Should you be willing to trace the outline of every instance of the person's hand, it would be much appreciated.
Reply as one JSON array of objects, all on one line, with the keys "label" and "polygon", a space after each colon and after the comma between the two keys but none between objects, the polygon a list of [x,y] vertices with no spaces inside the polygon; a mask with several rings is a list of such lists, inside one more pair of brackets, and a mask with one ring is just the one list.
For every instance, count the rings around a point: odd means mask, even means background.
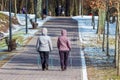
[{"label": "person's hand", "polygon": [[50,50],[50,54],[52,51],[53,50]]},{"label": "person's hand", "polygon": [[37,52],[40,52],[38,51],[40,50],[36,49]]},{"label": "person's hand", "polygon": [[68,50],[71,51],[71,48]]}]

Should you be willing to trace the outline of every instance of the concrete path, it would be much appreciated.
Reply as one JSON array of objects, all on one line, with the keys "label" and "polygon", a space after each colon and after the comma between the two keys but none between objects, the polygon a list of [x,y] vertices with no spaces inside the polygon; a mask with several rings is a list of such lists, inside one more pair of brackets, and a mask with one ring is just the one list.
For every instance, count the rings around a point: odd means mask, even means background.
[{"label": "concrete path", "polygon": [[[49,66],[49,70],[47,71],[42,71],[41,68],[41,64],[38,68],[38,52],[36,52],[35,46],[38,35],[39,37],[40,32],[36,33],[35,35],[26,46],[22,49],[14,52],[18,55],[16,55],[7,63],[1,68],[0,69],[0,80],[82,80],[81,64],[80,49],[80,45],[78,32],[78,28],[77,21],[74,20],[70,18],[53,18],[51,19],[45,23],[42,27],[44,27],[48,28],[48,36],[49,34],[52,38],[52,41],[54,49],[50,54]],[[56,43],[57,41],[58,36],[60,35],[60,30],[62,29],[66,29],[68,31],[68,35],[72,43],[72,49],[69,56],[69,62],[68,69],[65,71],[61,71],[60,67],[60,63],[58,51]]]}]

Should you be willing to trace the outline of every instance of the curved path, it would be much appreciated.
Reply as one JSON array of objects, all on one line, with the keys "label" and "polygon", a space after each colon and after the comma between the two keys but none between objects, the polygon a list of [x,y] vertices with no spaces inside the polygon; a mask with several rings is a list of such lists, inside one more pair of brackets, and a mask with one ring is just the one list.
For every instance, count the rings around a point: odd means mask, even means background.
[{"label": "curved path", "polygon": [[[38,53],[37,53],[35,48],[36,40],[40,33],[40,31],[38,31],[35,35],[30,41],[23,49],[14,52],[18,55],[16,55],[7,63],[1,68],[0,69],[0,80],[82,80],[82,75],[80,51],[80,45],[78,29],[77,21],[74,20],[70,18],[51,18],[50,20],[45,23],[42,27],[44,27],[48,28],[48,36],[49,34],[52,38],[52,41],[54,49],[50,54],[49,66],[49,70],[47,71],[43,71],[41,70],[41,66],[38,66]],[[60,30],[62,29],[66,29],[68,32],[68,36],[70,39],[72,43],[72,47],[71,54],[69,56],[69,62],[68,69],[65,71],[61,71],[60,67],[60,63],[58,51],[56,43],[57,42],[57,38],[60,34]]]}]

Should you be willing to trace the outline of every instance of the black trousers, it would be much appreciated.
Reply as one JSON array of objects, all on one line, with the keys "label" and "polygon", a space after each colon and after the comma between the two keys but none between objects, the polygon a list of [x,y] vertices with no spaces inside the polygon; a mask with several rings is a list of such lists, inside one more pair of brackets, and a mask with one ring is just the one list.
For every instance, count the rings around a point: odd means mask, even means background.
[{"label": "black trousers", "polygon": [[61,69],[63,70],[67,69],[68,59],[69,51],[59,51],[60,59]]},{"label": "black trousers", "polygon": [[41,60],[42,70],[48,69],[49,56],[49,52],[43,51],[41,51],[39,52]]}]

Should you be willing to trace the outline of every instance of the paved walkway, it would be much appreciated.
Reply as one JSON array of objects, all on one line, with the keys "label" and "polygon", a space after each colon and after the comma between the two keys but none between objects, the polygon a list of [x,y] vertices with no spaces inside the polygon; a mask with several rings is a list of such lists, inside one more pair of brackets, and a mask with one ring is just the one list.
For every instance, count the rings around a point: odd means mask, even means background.
[{"label": "paved walkway", "polygon": [[[78,32],[77,21],[74,20],[70,18],[53,18],[51,19],[45,23],[42,27],[47,27],[48,29],[48,33],[51,37],[52,35],[52,41],[54,49],[50,54],[49,66],[49,70],[47,71],[43,71],[41,70],[41,66],[38,67],[37,60],[39,55],[37,53],[35,48],[36,40],[39,34],[39,32],[34,36],[26,46],[25,48],[19,51],[16,51],[16,55],[7,63],[0,69],[0,80],[82,80],[81,64],[80,53],[80,49],[79,45],[80,45]],[[62,29],[66,29],[68,31],[68,35],[72,42],[72,50],[70,55],[69,56],[69,62],[68,69],[65,71],[61,71],[60,67],[60,63],[59,56],[56,44],[57,38],[60,34],[60,30]]]}]

